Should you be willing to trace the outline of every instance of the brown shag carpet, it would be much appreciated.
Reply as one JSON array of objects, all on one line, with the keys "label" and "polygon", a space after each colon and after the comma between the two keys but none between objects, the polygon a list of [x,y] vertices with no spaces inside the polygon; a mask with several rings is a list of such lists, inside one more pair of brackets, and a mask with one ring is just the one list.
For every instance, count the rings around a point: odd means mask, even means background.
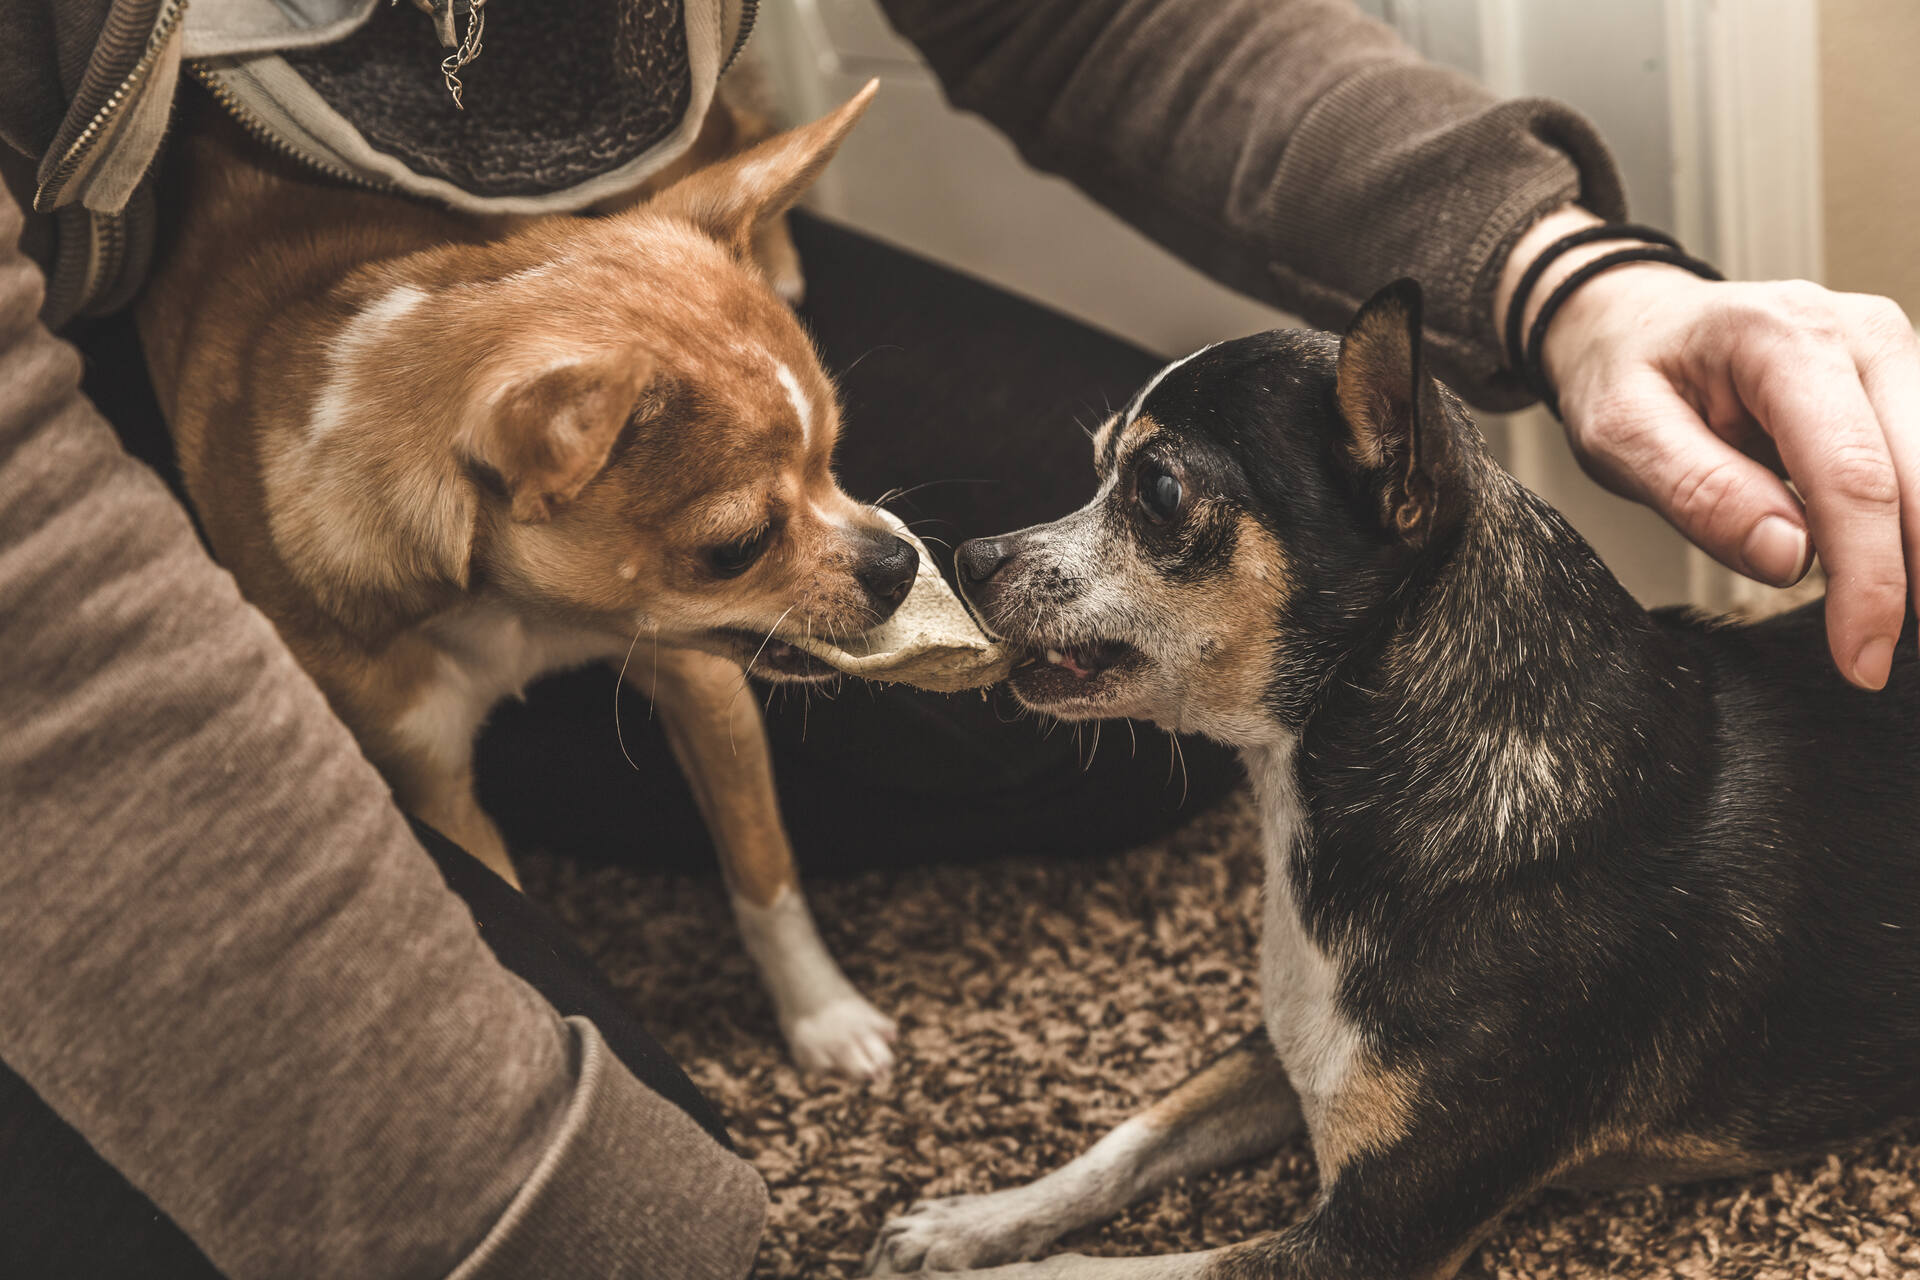
[{"label": "brown shag carpet", "polygon": [[[719,881],[598,868],[543,857],[523,860],[528,889],[567,923],[724,1115],[741,1149],[766,1177],[774,1202],[755,1277],[854,1277],[882,1219],[921,1195],[987,1191],[1030,1179],[1058,1165],[1258,1022],[1255,953],[1259,871],[1248,807],[1236,802],[1198,820],[1172,840],[1105,861],[934,867],[811,884],[810,897],[824,935],[854,982],[901,1022],[901,1064],[890,1086],[876,1091],[838,1080],[802,1081],[786,1060],[771,1013],[740,948]],[[1603,1194],[1548,1192],[1509,1219],[1479,1251],[1463,1274],[1519,1278],[1626,1276],[1760,1278],[1920,1276],[1920,1141],[1889,1140],[1850,1155],[1751,1179]],[[1313,1165],[1302,1139],[1274,1158],[1178,1185],[1059,1246],[1091,1254],[1170,1252],[1234,1242],[1297,1218],[1315,1190]]]}]

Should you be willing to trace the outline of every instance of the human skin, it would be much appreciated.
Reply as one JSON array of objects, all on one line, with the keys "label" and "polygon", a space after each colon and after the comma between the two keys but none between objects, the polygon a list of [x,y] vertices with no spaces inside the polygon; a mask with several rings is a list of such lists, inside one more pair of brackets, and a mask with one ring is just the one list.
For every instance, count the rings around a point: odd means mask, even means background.
[{"label": "human skin", "polygon": [[[1911,588],[1920,600],[1920,348],[1904,311],[1885,297],[1835,292],[1805,281],[1711,282],[1666,264],[1630,264],[1605,271],[1575,290],[1549,325],[1542,354],[1544,370],[1558,391],[1569,439],[1585,470],[1609,489],[1648,505],[1719,562],[1769,585],[1788,585],[1803,575],[1817,549],[1828,573],[1827,629],[1833,661],[1844,676],[1864,689],[1884,686]],[[1534,224],[1509,254],[1495,297],[1495,332],[1502,332],[1515,287],[1529,264],[1554,240],[1600,220],[1576,206],[1564,206]],[[1606,242],[1578,247],[1554,261],[1526,299],[1526,324],[1557,284],[1580,265],[1623,246]],[[1774,468],[1792,480],[1797,498]]]}]

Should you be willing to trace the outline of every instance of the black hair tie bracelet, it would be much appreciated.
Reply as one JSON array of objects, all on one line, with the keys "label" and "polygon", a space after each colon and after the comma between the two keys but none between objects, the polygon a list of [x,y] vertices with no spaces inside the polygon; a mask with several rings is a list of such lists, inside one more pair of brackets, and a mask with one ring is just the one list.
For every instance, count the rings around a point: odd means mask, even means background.
[{"label": "black hair tie bracelet", "polygon": [[[1725,277],[1713,266],[1684,252],[1663,235],[1663,243],[1645,244],[1608,253],[1582,265],[1561,281],[1537,311],[1516,371],[1556,418],[1562,417],[1557,393],[1546,376],[1542,363],[1543,345],[1550,323],[1567,298],[1591,278],[1616,266],[1637,262],[1657,262],[1679,267],[1707,280],[1720,281]],[[1524,306],[1526,295],[1515,290],[1520,306]]]},{"label": "black hair tie bracelet", "polygon": [[1504,342],[1508,365],[1516,374],[1522,373],[1525,363],[1525,350],[1521,344],[1522,324],[1526,301],[1545,272],[1555,260],[1571,249],[1594,242],[1613,240],[1632,240],[1680,249],[1677,240],[1656,228],[1640,224],[1627,223],[1590,226],[1570,233],[1550,243],[1536,256],[1518,282],[1511,299],[1505,325]]}]

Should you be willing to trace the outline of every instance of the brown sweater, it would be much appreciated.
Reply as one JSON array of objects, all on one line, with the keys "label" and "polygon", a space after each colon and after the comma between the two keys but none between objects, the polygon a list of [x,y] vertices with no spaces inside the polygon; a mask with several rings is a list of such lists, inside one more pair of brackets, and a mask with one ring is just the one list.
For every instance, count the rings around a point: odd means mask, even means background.
[{"label": "brown sweater", "polygon": [[1342,329],[1364,299],[1399,276],[1417,277],[1425,287],[1425,322],[1436,374],[1483,408],[1517,409],[1533,398],[1505,370],[1491,312],[1494,288],[1509,248],[1540,215],[1576,199],[1606,219],[1625,216],[1624,192],[1604,145],[1587,121],[1564,105],[1544,99],[1498,100],[1457,72],[1423,63],[1389,29],[1359,13],[1348,0],[881,0],[895,26],[924,51],[956,106],[978,112],[1013,138],[1031,164],[1067,178],[1189,262],[1223,282],[1330,329]]},{"label": "brown sweater", "polygon": [[[749,1265],[766,1201],[758,1177],[613,1061],[590,1024],[566,1021],[495,961],[394,810],[385,788],[271,630],[199,547],[186,517],[77,393],[77,358],[39,326],[40,276],[15,249],[20,212],[0,201],[0,815],[0,1057],[232,1275],[738,1277]],[[895,22],[924,48],[955,99],[1006,128],[1034,162],[1066,175],[1214,275],[1324,323],[1338,324],[1376,284],[1404,273],[1423,277],[1442,371],[1484,404],[1521,399],[1499,372],[1488,297],[1507,248],[1539,213],[1577,195],[1602,214],[1621,213],[1620,188],[1592,131],[1563,107],[1493,101],[1466,80],[1419,64],[1388,33],[1336,0],[886,0]],[[34,79],[6,74],[65,29],[27,20],[0,56],[0,139],[50,132],[63,104],[30,100]],[[87,50],[61,45],[62,82],[76,82]],[[53,10],[102,12],[108,0],[81,0]],[[0,14],[49,5],[0,0]]]},{"label": "brown sweater", "polygon": [[760,1177],[617,1063],[589,1022],[567,1021],[496,961],[391,802],[385,786],[270,626],[203,551],[184,512],[78,393],[79,358],[40,326],[41,275],[15,248],[21,214],[0,190],[0,707],[0,1057],[236,1280],[298,1276],[521,1278],[586,1276],[729,1280],[746,1273],[765,1211]]}]

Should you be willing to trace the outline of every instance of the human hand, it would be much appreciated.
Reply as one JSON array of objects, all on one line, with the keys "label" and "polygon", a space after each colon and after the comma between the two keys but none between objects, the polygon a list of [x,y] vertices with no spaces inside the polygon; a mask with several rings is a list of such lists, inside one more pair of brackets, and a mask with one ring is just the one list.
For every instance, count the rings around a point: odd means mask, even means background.
[{"label": "human hand", "polygon": [[[1905,313],[1885,297],[1836,293],[1803,281],[1717,283],[1665,264],[1630,264],[1603,271],[1573,292],[1549,326],[1542,353],[1543,366],[1558,393],[1570,440],[1582,465],[1601,483],[1660,512],[1689,539],[1730,568],[1779,587],[1803,576],[1817,547],[1830,579],[1825,618],[1833,660],[1843,675],[1865,689],[1885,685],[1910,586],[1920,598],[1920,347]],[[1569,252],[1529,294],[1534,307],[1580,262],[1621,247],[1616,241]],[[1546,242],[1594,219],[1562,213]],[[1798,498],[1774,472],[1781,470],[1795,482]]]}]

